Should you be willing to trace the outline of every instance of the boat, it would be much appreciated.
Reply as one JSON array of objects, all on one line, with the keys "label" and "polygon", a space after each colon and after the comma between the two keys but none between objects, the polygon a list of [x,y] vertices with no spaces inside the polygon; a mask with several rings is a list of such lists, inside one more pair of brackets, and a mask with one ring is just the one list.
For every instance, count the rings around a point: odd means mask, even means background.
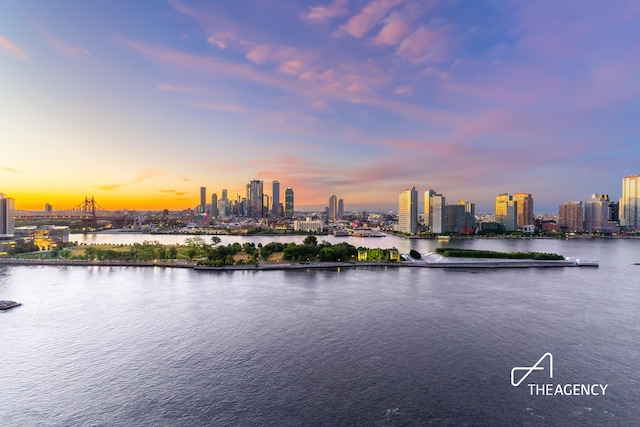
[{"label": "boat", "polygon": [[21,304],[14,301],[2,300],[0,300],[0,310],[7,310],[20,306]]}]

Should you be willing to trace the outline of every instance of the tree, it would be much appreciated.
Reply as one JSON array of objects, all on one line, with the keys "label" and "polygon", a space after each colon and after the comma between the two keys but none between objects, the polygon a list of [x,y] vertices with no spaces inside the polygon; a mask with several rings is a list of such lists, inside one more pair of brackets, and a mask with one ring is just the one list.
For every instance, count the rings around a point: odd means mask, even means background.
[{"label": "tree", "polygon": [[310,245],[317,246],[318,242],[316,237],[312,235],[309,236],[308,236],[303,240],[303,244],[306,245]]},{"label": "tree", "polygon": [[220,237],[216,236],[212,236],[211,241],[211,245],[214,246],[218,245],[221,241]]}]

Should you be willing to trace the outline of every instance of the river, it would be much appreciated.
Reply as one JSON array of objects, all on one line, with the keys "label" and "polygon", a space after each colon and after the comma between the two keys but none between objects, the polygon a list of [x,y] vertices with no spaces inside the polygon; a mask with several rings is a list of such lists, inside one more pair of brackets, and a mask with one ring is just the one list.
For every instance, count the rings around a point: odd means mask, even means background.
[{"label": "river", "polygon": [[[23,306],[0,313],[0,397],[0,425],[208,426],[317,425],[407,426],[420,425],[640,425],[640,264],[640,240],[608,239],[565,240],[483,239],[444,243],[395,237],[361,239],[326,236],[318,240],[346,241],[354,245],[426,252],[443,245],[489,250],[558,252],[564,255],[600,259],[600,268],[507,269],[487,270],[358,268],[353,270],[204,272],[181,269],[118,267],[0,267],[0,299],[18,300]],[[604,396],[532,395],[527,383],[607,385]],[[181,243],[186,236],[118,234],[72,235],[78,242],[111,244],[158,240],[163,243]],[[532,367],[546,352],[553,355],[552,379],[546,361],[518,388],[510,384],[513,367]],[[302,241],[303,236],[241,238],[221,235],[223,245],[235,241]]]}]

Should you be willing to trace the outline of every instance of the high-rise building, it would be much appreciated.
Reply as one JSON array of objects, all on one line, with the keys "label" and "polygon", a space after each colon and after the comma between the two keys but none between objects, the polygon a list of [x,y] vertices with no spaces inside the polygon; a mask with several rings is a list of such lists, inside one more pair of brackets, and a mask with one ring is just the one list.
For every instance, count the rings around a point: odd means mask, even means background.
[{"label": "high-rise building", "polygon": [[429,208],[430,209],[429,213],[431,225],[430,229],[431,233],[438,234],[445,232],[445,214],[446,198],[441,194],[435,193],[430,197]]},{"label": "high-rise building", "polygon": [[513,231],[517,230],[517,209],[518,203],[512,199],[514,197],[506,193],[504,193],[497,196],[496,199],[494,213],[495,221],[503,225],[504,225],[506,231]]},{"label": "high-rise building", "polygon": [[622,198],[620,199],[619,208],[620,226],[628,231],[633,231],[640,230],[640,175],[634,174],[623,178],[622,187]]},{"label": "high-rise building", "polygon": [[414,187],[410,190],[408,189],[400,193],[399,198],[398,230],[405,233],[413,234],[417,233],[418,220],[417,209],[418,199],[417,192]]},{"label": "high-rise building", "polygon": [[431,197],[435,195],[436,193],[434,190],[430,189],[424,192],[424,224],[430,232],[432,228],[432,213],[430,204],[431,202]]},{"label": "high-rise building", "polygon": [[447,233],[460,233],[462,229],[465,222],[465,205],[457,204],[455,205],[444,205],[444,219],[443,232]]},{"label": "high-rise building", "polygon": [[207,203],[206,194],[206,187],[200,187],[200,201],[199,212],[201,213],[205,213],[206,211],[206,201]]},{"label": "high-rise building", "polygon": [[344,201],[343,199],[339,199],[338,202],[338,210],[337,215],[338,219],[342,219],[344,216]]},{"label": "high-rise building", "polygon": [[517,204],[517,228],[522,230],[525,225],[530,225],[534,224],[533,205],[533,199],[530,193],[514,193],[512,198]]},{"label": "high-rise building", "polygon": [[218,217],[218,200],[217,193],[212,193],[211,198],[211,205],[210,214],[212,218]]},{"label": "high-rise building", "polygon": [[337,218],[338,207],[337,204],[337,198],[335,195],[331,195],[329,199],[328,212],[328,219],[331,220],[336,220]]},{"label": "high-rise building", "polygon": [[0,193],[0,237],[13,237],[15,228],[15,203],[13,198],[8,198],[2,193]]},{"label": "high-rise building", "polygon": [[574,202],[564,202],[560,205],[559,210],[558,227],[560,231],[569,232],[578,232],[583,231],[583,209],[582,202],[576,201]]},{"label": "high-rise building", "polygon": [[272,183],[272,196],[271,215],[274,219],[281,216],[280,210],[280,184],[278,180],[274,180]]},{"label": "high-rise building", "polygon": [[45,205],[45,213],[49,214],[52,213],[52,205],[48,203],[46,204]]},{"label": "high-rise building", "polygon": [[610,202],[608,194],[592,194],[590,198],[585,200],[584,211],[584,230],[588,232],[601,232],[607,229],[607,223],[610,217],[609,208]]},{"label": "high-rise building", "polygon": [[263,181],[259,180],[252,180],[246,185],[246,190],[247,210],[246,215],[250,217],[258,218],[263,216]]},{"label": "high-rise building", "polygon": [[464,206],[464,221],[461,228],[460,232],[465,233],[472,233],[476,230],[475,207],[476,204],[462,200],[458,202],[458,205]]},{"label": "high-rise building", "polygon": [[286,218],[293,218],[294,214],[294,193],[291,187],[287,187],[285,191],[285,205],[284,214]]}]

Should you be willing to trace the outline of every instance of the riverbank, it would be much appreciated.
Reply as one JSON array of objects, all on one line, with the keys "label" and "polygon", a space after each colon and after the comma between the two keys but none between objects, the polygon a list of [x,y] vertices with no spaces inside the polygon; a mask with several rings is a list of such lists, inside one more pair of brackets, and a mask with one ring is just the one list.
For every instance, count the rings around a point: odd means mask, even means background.
[{"label": "riverbank", "polygon": [[104,260],[87,260],[9,259],[0,259],[0,266],[56,266],[111,267],[145,267],[186,268],[201,271],[258,271],[355,268],[361,267],[372,268],[401,268],[405,267],[414,268],[483,268],[524,268],[577,267],[598,267],[598,261],[578,258],[568,258],[564,260],[517,260],[495,259],[457,258],[447,258],[434,254],[428,254],[422,259],[397,262],[369,262],[365,261],[351,262],[318,262],[296,263],[264,263],[243,265],[213,266],[198,265],[194,262],[189,262],[180,260],[136,261]]}]

